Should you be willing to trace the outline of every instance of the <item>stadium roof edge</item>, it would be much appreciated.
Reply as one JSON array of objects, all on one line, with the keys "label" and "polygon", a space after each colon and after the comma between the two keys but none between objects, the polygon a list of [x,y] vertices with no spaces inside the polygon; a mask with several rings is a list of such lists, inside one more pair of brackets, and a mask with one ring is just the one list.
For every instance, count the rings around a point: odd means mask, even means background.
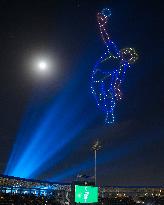
[{"label": "stadium roof edge", "polygon": [[56,184],[65,185],[69,185],[72,183],[68,183],[54,182],[46,181],[42,180],[32,179],[23,178],[12,176],[0,174],[0,177],[14,179],[26,181],[36,182],[43,183]]},{"label": "stadium roof edge", "polygon": [[[66,185],[70,185],[73,183],[69,183],[55,182],[41,180],[31,179],[23,178],[12,176],[0,174],[0,177],[14,179],[26,181],[33,182],[46,183],[53,184]],[[156,185],[142,186],[144,185],[140,186],[141,185],[135,186],[127,186],[129,185],[125,186],[118,185],[116,186],[107,186],[103,185],[99,187],[106,188],[164,188],[164,185]]]}]

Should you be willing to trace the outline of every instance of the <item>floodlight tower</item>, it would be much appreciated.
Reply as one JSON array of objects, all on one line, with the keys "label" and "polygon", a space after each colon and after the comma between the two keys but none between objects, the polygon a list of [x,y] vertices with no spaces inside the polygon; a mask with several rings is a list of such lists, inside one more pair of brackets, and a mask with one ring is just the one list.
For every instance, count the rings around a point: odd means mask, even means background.
[{"label": "floodlight tower", "polygon": [[95,181],[95,187],[96,185],[97,171],[97,151],[101,149],[102,147],[102,145],[101,145],[99,140],[95,140],[97,141],[92,145],[92,150],[94,151],[95,161],[95,171],[94,169],[95,173],[95,177],[94,175]]}]

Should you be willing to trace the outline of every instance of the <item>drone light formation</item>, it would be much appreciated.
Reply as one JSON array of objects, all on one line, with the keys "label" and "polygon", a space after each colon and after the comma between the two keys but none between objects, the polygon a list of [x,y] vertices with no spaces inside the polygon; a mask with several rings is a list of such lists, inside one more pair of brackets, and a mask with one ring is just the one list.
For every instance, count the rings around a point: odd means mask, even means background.
[{"label": "drone light formation", "polygon": [[97,14],[97,19],[100,31],[100,33],[106,47],[104,54],[99,58],[93,68],[91,79],[91,90],[96,100],[98,108],[105,113],[105,123],[108,124],[115,122],[114,110],[116,105],[116,102],[122,99],[121,85],[125,78],[126,71],[130,66],[132,64],[138,59],[138,55],[133,48],[124,48],[119,50],[116,45],[111,39],[107,31],[106,26],[108,20],[111,15],[111,10],[105,7],[102,11]]}]

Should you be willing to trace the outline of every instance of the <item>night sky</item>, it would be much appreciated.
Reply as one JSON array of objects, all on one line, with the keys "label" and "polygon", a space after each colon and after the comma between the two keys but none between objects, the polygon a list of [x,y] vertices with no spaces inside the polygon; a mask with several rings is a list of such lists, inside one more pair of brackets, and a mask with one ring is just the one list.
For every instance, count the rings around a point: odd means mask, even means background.
[{"label": "night sky", "polygon": [[[83,100],[87,102],[87,108],[81,111],[79,106],[79,123],[90,119],[86,126],[58,152],[62,159],[56,164],[55,156],[46,165],[46,169],[41,170],[35,178],[44,180],[51,179],[63,181],[73,181],[78,173],[93,175],[94,155],[90,148],[92,144],[98,137],[104,148],[98,152],[98,183],[106,185],[164,185],[164,165],[163,161],[164,151],[164,89],[163,85],[164,67],[162,58],[163,32],[162,15],[163,11],[159,1],[117,0],[119,1],[101,0],[56,0],[16,1],[2,0],[0,4],[0,66],[1,70],[0,83],[0,174],[4,173],[23,120],[29,125],[28,132],[32,134],[32,130],[39,121],[44,113],[66,89],[75,90],[68,92],[68,104],[66,99],[65,106],[72,111],[76,105],[76,99],[85,96]],[[104,116],[102,112],[97,110],[95,100],[91,93],[89,80],[93,66],[98,58],[104,51],[104,46],[100,36],[96,18],[96,13],[105,7],[111,8],[112,16],[108,26],[112,39],[120,48],[129,47],[134,47],[139,55],[139,60],[127,73],[126,79],[123,85],[123,100],[117,104],[115,114],[117,122],[108,126],[104,126]],[[31,60],[39,55],[49,56],[53,59],[55,71],[53,75],[43,77],[31,72]],[[65,131],[60,115],[55,117],[54,124],[63,127],[63,132],[71,132],[71,128]],[[73,88],[68,87],[69,83],[74,82]],[[25,140],[28,144],[28,138],[30,134],[26,134]],[[41,143],[47,143],[48,135]],[[57,178],[58,173],[66,176]],[[81,166],[81,170],[76,170],[77,166]],[[77,121],[72,122],[75,128]],[[28,118],[24,117],[28,111]],[[57,146],[58,141],[52,146]],[[90,163],[89,169],[86,162]],[[60,137],[65,139],[64,134]],[[65,174],[72,171],[72,174]]]}]

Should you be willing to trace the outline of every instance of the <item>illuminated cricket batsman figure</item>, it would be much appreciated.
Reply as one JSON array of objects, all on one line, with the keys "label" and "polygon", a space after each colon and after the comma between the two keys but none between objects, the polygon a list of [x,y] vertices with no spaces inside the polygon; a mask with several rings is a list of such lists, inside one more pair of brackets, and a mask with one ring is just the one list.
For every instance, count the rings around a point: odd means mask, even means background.
[{"label": "illuminated cricket batsman figure", "polygon": [[89,193],[87,189],[87,187],[85,187],[84,198],[85,204],[87,200],[88,199]]},{"label": "illuminated cricket batsman figure", "polygon": [[108,124],[115,122],[114,112],[115,106],[117,101],[122,99],[121,85],[124,80],[127,69],[131,67],[129,66],[134,63],[138,59],[138,55],[133,48],[126,48],[119,50],[115,44],[111,39],[107,31],[106,27],[108,20],[111,15],[111,9],[106,8],[97,14],[97,19],[102,39],[103,39],[106,49],[103,55],[99,58],[94,66],[92,73],[91,80],[91,87],[92,93],[96,100],[98,108],[105,113],[105,123]]}]

